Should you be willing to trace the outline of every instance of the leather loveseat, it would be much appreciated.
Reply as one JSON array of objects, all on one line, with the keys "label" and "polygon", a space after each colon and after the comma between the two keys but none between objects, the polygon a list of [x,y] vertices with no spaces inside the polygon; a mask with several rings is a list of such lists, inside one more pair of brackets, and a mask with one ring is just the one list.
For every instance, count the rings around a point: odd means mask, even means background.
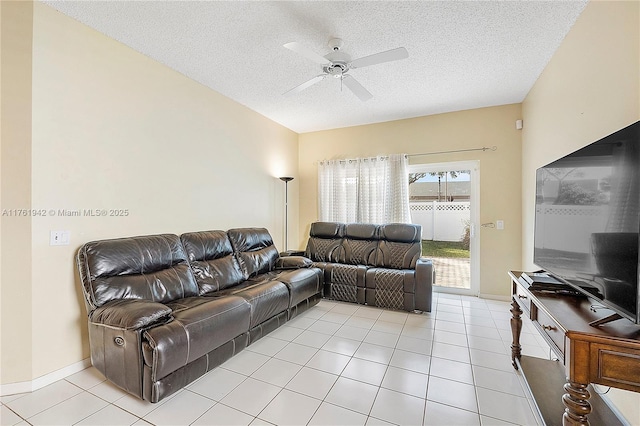
[{"label": "leather loveseat", "polygon": [[267,230],[259,228],[186,233],[180,236],[169,234],[144,236],[89,242],[79,249],[77,259],[87,311],[92,364],[112,382],[135,396],[155,403],[182,388],[320,300],[322,292],[322,272],[311,266],[311,260],[298,256],[280,257]]},{"label": "leather loveseat", "polygon": [[421,257],[421,225],[395,223],[380,225],[354,223],[316,222],[311,224],[309,239],[304,253],[324,274],[324,298],[401,310],[430,312],[432,301],[432,286],[435,281],[435,271],[431,260]]}]

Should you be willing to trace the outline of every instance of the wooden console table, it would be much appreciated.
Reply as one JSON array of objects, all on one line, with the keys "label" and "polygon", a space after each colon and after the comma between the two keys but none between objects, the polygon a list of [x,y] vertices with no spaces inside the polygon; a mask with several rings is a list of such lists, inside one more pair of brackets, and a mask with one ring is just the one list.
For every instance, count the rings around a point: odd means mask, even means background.
[{"label": "wooden console table", "polygon": [[[514,368],[520,369],[535,399],[541,414],[547,425],[608,425],[621,424],[620,421],[592,388],[591,383],[640,392],[640,327],[625,319],[621,319],[594,328],[588,323],[606,316],[612,312],[604,308],[592,309],[599,304],[583,296],[547,292],[531,291],[527,282],[519,271],[509,271],[512,283],[511,325],[513,340],[511,348]],[[520,337],[523,312],[527,315],[560,361],[545,360],[521,355]]]}]

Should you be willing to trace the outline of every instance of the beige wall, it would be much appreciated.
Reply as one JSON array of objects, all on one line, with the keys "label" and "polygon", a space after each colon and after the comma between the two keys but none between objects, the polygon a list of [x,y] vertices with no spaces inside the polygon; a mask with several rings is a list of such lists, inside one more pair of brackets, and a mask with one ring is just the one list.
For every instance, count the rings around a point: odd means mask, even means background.
[{"label": "beige wall", "polygon": [[300,170],[300,225],[298,247],[304,248],[311,223],[318,220],[317,203],[317,164],[319,160],[352,158],[399,153],[413,154],[496,146],[498,150],[411,157],[411,163],[434,163],[475,160],[480,160],[480,223],[493,222],[501,218],[505,223],[505,231],[480,227],[480,293],[489,296],[507,297],[510,293],[507,270],[519,268],[521,259],[521,205],[520,201],[521,181],[520,167],[521,155],[521,134],[515,127],[515,121],[521,118],[521,108],[518,104],[450,113],[370,125],[353,127],[303,134],[299,136]]},{"label": "beige wall", "polygon": [[[284,184],[276,176],[297,176],[298,146],[297,134],[40,3],[33,4],[32,105],[20,114],[22,119],[32,119],[32,136],[20,139],[28,158],[25,169],[8,173],[8,180],[26,178],[23,196],[15,206],[56,211],[54,216],[15,219],[6,226],[20,226],[20,238],[26,246],[15,265],[22,272],[21,279],[8,281],[3,267],[3,301],[27,319],[19,336],[3,336],[3,349],[14,345],[30,369],[29,373],[2,379],[3,384],[36,378],[89,357],[85,312],[74,263],[75,251],[88,240],[154,233],[167,233],[251,226],[268,227],[278,247],[284,247]],[[97,209],[128,209],[127,217],[63,217],[58,211]],[[289,184],[290,241],[297,240],[297,204],[298,179]],[[49,246],[50,230],[70,230],[70,246]],[[27,297],[6,299],[19,291],[28,293]],[[3,325],[15,322],[7,320],[3,309]],[[3,154],[3,182],[6,174]]]},{"label": "beige wall", "polygon": [[[535,172],[537,168],[640,119],[640,2],[599,2],[590,2],[524,101],[522,108],[524,121],[522,158],[523,264],[525,269],[532,269],[535,189]],[[632,424],[640,424],[640,395],[613,389],[608,394]]]},{"label": "beige wall", "polygon": [[[31,204],[31,163],[31,76],[32,4],[28,3],[8,2],[0,2],[1,17],[0,60],[1,67],[0,90],[2,94],[0,104],[0,210],[10,209],[14,206],[29,209]],[[32,307],[30,303],[32,290],[29,285],[31,278],[31,221],[25,217],[17,218],[2,214],[0,221],[0,383],[31,380],[31,365],[32,344],[30,336]],[[17,212],[4,212],[9,215]]]},{"label": "beige wall", "polygon": [[[2,20],[0,46],[2,70],[0,84],[1,93],[0,118],[0,210],[18,206],[27,209],[31,206],[31,143],[31,45],[32,7],[31,3],[0,2]],[[0,219],[1,250],[0,265],[0,334],[2,341],[0,348],[0,378],[1,382],[27,380],[31,379],[31,367],[30,358],[32,347],[30,336],[31,324],[31,288],[28,284],[31,279],[31,225],[28,219],[2,215]]]}]

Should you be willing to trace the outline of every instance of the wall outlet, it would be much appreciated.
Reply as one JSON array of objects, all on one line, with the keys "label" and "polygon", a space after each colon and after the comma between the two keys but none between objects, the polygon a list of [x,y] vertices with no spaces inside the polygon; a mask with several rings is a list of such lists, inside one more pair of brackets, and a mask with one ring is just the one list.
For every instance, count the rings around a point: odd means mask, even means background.
[{"label": "wall outlet", "polygon": [[60,231],[50,231],[50,246],[70,245],[70,231],[66,230]]},{"label": "wall outlet", "polygon": [[496,223],[496,229],[499,230],[504,230],[504,221],[502,220],[497,220]]}]

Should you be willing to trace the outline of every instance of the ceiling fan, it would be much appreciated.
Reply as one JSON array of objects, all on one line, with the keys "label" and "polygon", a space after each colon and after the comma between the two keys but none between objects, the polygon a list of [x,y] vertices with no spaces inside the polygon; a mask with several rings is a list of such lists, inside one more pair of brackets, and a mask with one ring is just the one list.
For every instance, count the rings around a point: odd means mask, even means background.
[{"label": "ceiling fan", "polygon": [[348,74],[349,70],[407,58],[408,54],[407,50],[403,47],[396,48],[367,56],[357,59],[351,60],[350,56],[342,51],[343,41],[338,38],[332,38],[328,43],[332,51],[323,57],[300,43],[292,42],[285,44],[284,47],[293,51],[321,65],[322,67],[322,73],[282,94],[285,95],[291,95],[300,92],[330,76],[340,80],[349,89],[362,101],[367,101],[374,96],[358,82],[352,75]]}]

